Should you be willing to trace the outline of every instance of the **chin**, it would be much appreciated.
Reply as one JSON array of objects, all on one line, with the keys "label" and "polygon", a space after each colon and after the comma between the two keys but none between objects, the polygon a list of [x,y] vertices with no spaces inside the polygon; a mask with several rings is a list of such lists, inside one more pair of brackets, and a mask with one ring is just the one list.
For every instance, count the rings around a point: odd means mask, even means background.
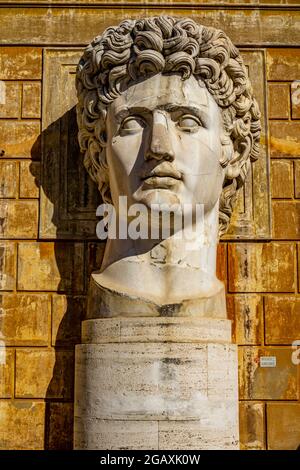
[{"label": "chin", "polygon": [[[164,205],[166,206],[165,210],[168,211],[168,206],[181,205],[180,197],[177,194],[170,190],[164,189],[150,189],[152,190],[143,191],[141,195],[140,193],[138,198],[135,198],[135,202],[144,204],[150,209],[152,205]],[[170,206],[170,210],[172,209]]]}]

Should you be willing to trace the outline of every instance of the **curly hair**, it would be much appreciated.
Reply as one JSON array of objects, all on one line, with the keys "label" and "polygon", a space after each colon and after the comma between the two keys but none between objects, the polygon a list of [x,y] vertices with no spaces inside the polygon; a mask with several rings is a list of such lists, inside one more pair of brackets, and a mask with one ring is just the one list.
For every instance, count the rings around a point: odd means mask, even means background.
[{"label": "curly hair", "polygon": [[183,80],[193,75],[203,81],[207,89],[221,109],[225,134],[222,140],[223,154],[220,163],[226,170],[219,208],[219,228],[220,236],[227,231],[237,191],[244,183],[251,161],[255,161],[259,156],[260,122],[260,114],[243,61],[237,49],[223,31],[201,25],[188,18],[175,18],[167,16],[159,16],[135,20],[125,20],[119,26],[107,28],[102,35],[96,37],[86,48],[77,68],[76,83],[78,99],[77,116],[79,131],[78,137],[81,150],[84,154],[84,164],[92,179],[97,183],[104,201],[111,201],[105,149],[105,122],[107,107],[130,83],[154,74],[169,72],[180,73]]}]

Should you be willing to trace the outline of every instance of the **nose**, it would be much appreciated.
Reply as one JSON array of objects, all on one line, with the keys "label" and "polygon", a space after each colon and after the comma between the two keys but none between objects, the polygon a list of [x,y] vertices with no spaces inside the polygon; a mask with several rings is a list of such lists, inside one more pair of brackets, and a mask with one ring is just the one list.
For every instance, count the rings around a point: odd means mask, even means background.
[{"label": "nose", "polygon": [[167,119],[166,115],[160,111],[154,111],[153,115],[152,132],[149,147],[146,153],[145,158],[147,160],[151,159],[173,161],[174,159],[174,153],[171,140],[171,137],[169,133]]}]

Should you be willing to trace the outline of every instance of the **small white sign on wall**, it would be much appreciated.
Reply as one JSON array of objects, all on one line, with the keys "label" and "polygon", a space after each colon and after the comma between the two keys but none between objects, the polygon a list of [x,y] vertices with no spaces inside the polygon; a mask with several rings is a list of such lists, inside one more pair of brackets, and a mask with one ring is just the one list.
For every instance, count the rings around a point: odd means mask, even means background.
[{"label": "small white sign on wall", "polygon": [[276,367],[276,356],[261,356],[260,359],[260,367]]}]

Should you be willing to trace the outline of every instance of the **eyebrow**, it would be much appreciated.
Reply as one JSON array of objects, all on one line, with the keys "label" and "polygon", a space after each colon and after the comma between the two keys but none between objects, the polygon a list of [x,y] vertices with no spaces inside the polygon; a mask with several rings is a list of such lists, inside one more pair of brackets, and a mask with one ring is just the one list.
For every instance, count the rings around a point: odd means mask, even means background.
[{"label": "eyebrow", "polygon": [[189,113],[195,115],[202,121],[204,125],[209,125],[211,120],[206,106],[201,106],[193,104],[189,105],[179,105],[172,103],[168,103],[170,104],[165,104],[156,108],[149,108],[145,106],[129,106],[123,105],[120,109],[116,110],[115,117],[119,124],[125,117],[133,114],[146,112],[150,113],[154,111],[154,109],[163,110],[173,113],[171,112]]}]

